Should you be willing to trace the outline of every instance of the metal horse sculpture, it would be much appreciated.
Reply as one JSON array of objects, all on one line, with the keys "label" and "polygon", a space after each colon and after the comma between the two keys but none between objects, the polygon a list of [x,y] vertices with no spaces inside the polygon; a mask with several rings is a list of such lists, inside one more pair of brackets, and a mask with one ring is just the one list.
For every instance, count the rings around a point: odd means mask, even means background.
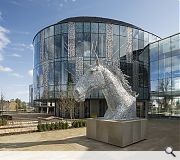
[{"label": "metal horse sculpture", "polygon": [[124,75],[120,69],[116,67],[113,68],[113,66],[110,67],[107,65],[100,63],[97,56],[96,64],[90,67],[85,73],[78,81],[74,89],[74,96],[77,102],[78,101],[84,101],[85,99],[86,94],[92,90],[93,89],[101,89],[104,95],[107,102],[108,108],[104,116],[104,119],[117,120],[126,120],[135,119],[136,117],[136,96],[129,85],[127,80],[126,79],[126,75]]}]

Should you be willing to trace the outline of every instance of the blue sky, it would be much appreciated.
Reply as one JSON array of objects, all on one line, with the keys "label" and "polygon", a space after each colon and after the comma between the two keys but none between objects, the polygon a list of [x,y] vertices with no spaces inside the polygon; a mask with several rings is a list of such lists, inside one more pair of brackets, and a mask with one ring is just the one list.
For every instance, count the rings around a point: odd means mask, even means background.
[{"label": "blue sky", "polygon": [[172,34],[179,32],[179,0],[0,0],[0,89],[4,94],[6,99],[10,99],[18,97],[25,101],[28,101],[28,85],[32,83],[33,51],[32,40],[36,33],[44,27],[57,22],[65,18],[75,16],[98,16],[111,18],[131,23],[163,38]]}]

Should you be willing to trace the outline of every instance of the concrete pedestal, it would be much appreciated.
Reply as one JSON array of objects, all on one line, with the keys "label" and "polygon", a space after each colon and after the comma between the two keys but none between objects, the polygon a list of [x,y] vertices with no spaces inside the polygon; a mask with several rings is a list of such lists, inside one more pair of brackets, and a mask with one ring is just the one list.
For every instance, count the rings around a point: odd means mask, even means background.
[{"label": "concrete pedestal", "polygon": [[142,119],[132,120],[122,121],[108,120],[92,118],[88,118],[87,121],[87,125],[86,136],[89,138],[99,141],[122,147],[132,144],[145,139],[146,137],[147,119]]}]

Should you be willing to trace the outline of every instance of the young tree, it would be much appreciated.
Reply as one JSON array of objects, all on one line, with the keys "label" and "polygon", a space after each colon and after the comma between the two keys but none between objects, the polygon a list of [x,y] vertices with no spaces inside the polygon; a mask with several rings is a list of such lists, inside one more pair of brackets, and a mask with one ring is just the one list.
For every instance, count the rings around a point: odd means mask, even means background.
[{"label": "young tree", "polygon": [[68,92],[65,92],[61,91],[60,93],[60,97],[58,101],[59,106],[61,111],[63,115],[61,116],[65,117],[65,113],[66,115],[69,114],[70,118],[73,119],[75,114],[75,111],[79,110],[77,109],[78,107],[77,103],[74,98],[73,93],[74,85],[71,73],[68,73],[67,91]]},{"label": "young tree", "polygon": [[171,97],[168,93],[168,92],[170,89],[171,83],[170,79],[167,78],[163,80],[160,80],[158,88],[159,92],[161,92],[162,96],[163,96],[162,100],[160,100],[161,105],[164,106],[165,111],[168,111],[169,101],[170,103]]},{"label": "young tree", "polygon": [[0,106],[1,112],[1,116],[3,120],[3,116],[4,106],[5,99],[4,98],[4,94],[1,92]]}]

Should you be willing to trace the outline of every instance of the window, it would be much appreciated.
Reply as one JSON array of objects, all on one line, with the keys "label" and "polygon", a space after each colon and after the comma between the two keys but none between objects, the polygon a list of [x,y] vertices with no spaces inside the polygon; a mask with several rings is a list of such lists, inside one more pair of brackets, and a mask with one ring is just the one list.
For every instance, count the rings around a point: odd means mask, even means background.
[{"label": "window", "polygon": [[180,77],[180,55],[176,56],[173,56],[172,59],[172,77]]},{"label": "window", "polygon": [[91,38],[90,33],[84,33],[84,57],[89,59],[90,58],[91,50]]},{"label": "window", "polygon": [[138,39],[139,34],[139,30],[137,29],[133,29],[133,38]]},{"label": "window", "polygon": [[113,34],[118,35],[119,35],[119,25],[113,25]]},{"label": "window", "polygon": [[119,58],[119,51],[120,53],[119,47],[119,43],[120,45],[119,40],[119,36],[115,35],[113,37],[113,58],[118,60]]},{"label": "window", "polygon": [[84,23],[84,32],[90,32],[90,23]]},{"label": "window", "polygon": [[139,30],[139,39],[144,41],[144,32],[141,30]]},{"label": "window", "polygon": [[150,76],[151,80],[157,80],[158,78],[158,61],[153,61],[155,62],[151,62],[150,67]]},{"label": "window", "polygon": [[103,23],[99,23],[99,33],[106,33],[106,25]]},{"label": "window", "polygon": [[68,27],[67,23],[63,23],[65,24],[61,24],[62,33],[68,33]]},{"label": "window", "polygon": [[91,23],[91,32],[94,33],[98,33],[98,23]]},{"label": "window", "polygon": [[76,51],[76,56],[78,57],[82,57],[84,54],[84,46],[83,41],[84,43],[83,37],[83,33],[76,33],[75,41]]},{"label": "window", "polygon": [[154,43],[150,45],[150,61],[154,61],[158,60],[158,43]]},{"label": "window", "polygon": [[75,31],[78,32],[83,32],[83,23],[75,23]]},{"label": "window", "polygon": [[56,26],[55,24],[55,35],[61,34],[61,29],[62,31],[61,26],[61,24],[57,24]]},{"label": "window", "polygon": [[120,35],[125,36],[127,36],[127,27],[123,26],[120,26]]},{"label": "window", "polygon": [[170,57],[171,56],[170,47],[170,38],[163,40],[159,42],[159,59],[166,58],[166,57]]},{"label": "window", "polygon": [[54,35],[54,26],[52,26],[45,29],[45,38],[49,37]]},{"label": "window", "polygon": [[[101,57],[106,57],[106,35],[104,34],[99,34],[99,45],[98,49],[99,47],[99,52],[98,56]],[[120,41],[116,42],[119,43],[119,42]]]},{"label": "window", "polygon": [[54,63],[52,62],[49,63],[48,72],[48,84],[50,85],[54,85]]}]

